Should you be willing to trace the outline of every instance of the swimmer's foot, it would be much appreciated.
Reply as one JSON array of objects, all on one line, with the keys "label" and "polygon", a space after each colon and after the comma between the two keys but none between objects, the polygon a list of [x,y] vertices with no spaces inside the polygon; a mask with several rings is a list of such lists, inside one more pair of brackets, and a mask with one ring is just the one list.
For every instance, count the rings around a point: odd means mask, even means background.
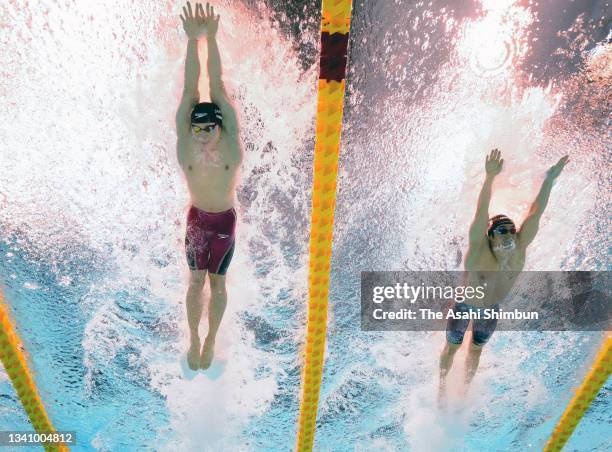
[{"label": "swimmer's foot", "polygon": [[214,339],[210,339],[207,337],[204,342],[199,360],[199,364],[201,369],[208,369],[212,362],[214,355],[214,346],[215,344]]},{"label": "swimmer's foot", "polygon": [[190,347],[187,354],[187,358],[188,364],[191,370],[198,370],[200,365],[199,361],[200,355],[199,353],[200,349],[200,342],[199,338],[194,339],[192,338]]}]

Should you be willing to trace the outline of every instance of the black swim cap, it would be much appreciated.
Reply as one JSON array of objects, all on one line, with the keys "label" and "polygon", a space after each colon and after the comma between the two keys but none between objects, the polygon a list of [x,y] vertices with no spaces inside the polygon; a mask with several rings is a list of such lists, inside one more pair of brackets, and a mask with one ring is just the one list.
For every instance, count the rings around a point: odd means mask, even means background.
[{"label": "black swim cap", "polygon": [[506,225],[512,228],[516,228],[514,223],[508,216],[501,214],[493,217],[489,220],[489,225],[487,233],[488,237],[492,235],[494,230],[503,225],[506,226]]},{"label": "black swim cap", "polygon": [[191,114],[191,123],[214,123],[220,126],[222,125],[222,116],[220,108],[216,104],[207,102],[196,104]]}]

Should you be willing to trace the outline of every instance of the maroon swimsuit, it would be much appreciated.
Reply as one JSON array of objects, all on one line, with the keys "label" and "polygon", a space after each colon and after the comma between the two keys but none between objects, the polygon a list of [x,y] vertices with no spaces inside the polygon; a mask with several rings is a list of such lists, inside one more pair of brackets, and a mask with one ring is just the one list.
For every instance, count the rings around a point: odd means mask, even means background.
[{"label": "maroon swimsuit", "polygon": [[192,271],[199,270],[207,270],[211,273],[221,275],[225,274],[232,258],[235,240],[236,211],[232,208],[224,212],[212,213],[206,212],[192,206],[188,213],[186,237],[185,238],[186,254],[189,267]]}]

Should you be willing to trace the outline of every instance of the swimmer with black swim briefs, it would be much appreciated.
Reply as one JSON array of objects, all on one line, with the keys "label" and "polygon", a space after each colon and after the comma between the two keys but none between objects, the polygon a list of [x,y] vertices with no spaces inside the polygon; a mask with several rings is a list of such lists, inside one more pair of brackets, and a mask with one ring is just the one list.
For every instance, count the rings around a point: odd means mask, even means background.
[{"label": "swimmer with black swim briefs", "polygon": [[[452,316],[447,318],[446,339],[439,361],[440,373],[438,400],[440,407],[444,407],[446,398],[446,378],[452,366],[454,357],[462,342],[470,322],[472,322],[472,339],[467,353],[464,387],[466,389],[476,373],[483,347],[490,339],[497,325],[497,320],[503,318],[518,318],[522,315],[527,315],[529,319],[537,319],[537,313],[514,311],[503,312],[499,306],[500,302],[508,295],[525,263],[527,247],[533,242],[538,231],[540,220],[548,202],[553,185],[568,161],[568,156],[564,156],[548,170],[539,192],[520,228],[516,228],[515,223],[506,215],[488,216],[494,178],[502,171],[504,162],[498,149],[493,149],[486,158],[485,165],[486,177],[478,198],[476,213],[469,230],[469,244],[464,263],[467,277],[465,284],[475,286],[481,284],[494,288],[486,299],[478,301],[478,305],[470,305],[463,303],[454,303],[449,307],[453,312]],[[459,312],[460,316],[456,319],[455,312]]]}]

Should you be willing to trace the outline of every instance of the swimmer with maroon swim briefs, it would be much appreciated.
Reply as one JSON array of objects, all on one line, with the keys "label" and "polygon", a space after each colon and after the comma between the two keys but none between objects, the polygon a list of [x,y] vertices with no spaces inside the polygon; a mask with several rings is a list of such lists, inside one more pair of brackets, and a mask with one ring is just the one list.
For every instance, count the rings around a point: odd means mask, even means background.
[{"label": "swimmer with maroon swim briefs", "polygon": [[[209,369],[214,359],[216,338],[228,301],[226,275],[234,250],[236,222],[236,213],[233,208],[239,171],[244,154],[240,138],[237,112],[226,92],[223,79],[220,50],[216,39],[220,17],[209,3],[197,3],[193,9],[191,2],[187,2],[180,17],[187,39],[187,48],[183,94],[176,114],[177,158],[186,180],[192,204],[188,214],[185,241],[186,258],[190,269],[185,301],[190,344],[187,354],[187,363],[190,370]],[[199,59],[198,44],[200,40],[206,40],[209,103],[200,98],[199,83],[201,65]],[[199,329],[204,309],[203,290],[208,280],[210,290],[210,301],[207,307],[208,330],[202,345]]]},{"label": "swimmer with maroon swim briefs", "polygon": [[234,208],[221,212],[209,213],[192,206],[188,214],[186,235],[185,240],[186,254],[189,267],[192,271],[199,270],[206,270],[214,274],[225,275],[233,255],[235,240],[236,212]]}]

